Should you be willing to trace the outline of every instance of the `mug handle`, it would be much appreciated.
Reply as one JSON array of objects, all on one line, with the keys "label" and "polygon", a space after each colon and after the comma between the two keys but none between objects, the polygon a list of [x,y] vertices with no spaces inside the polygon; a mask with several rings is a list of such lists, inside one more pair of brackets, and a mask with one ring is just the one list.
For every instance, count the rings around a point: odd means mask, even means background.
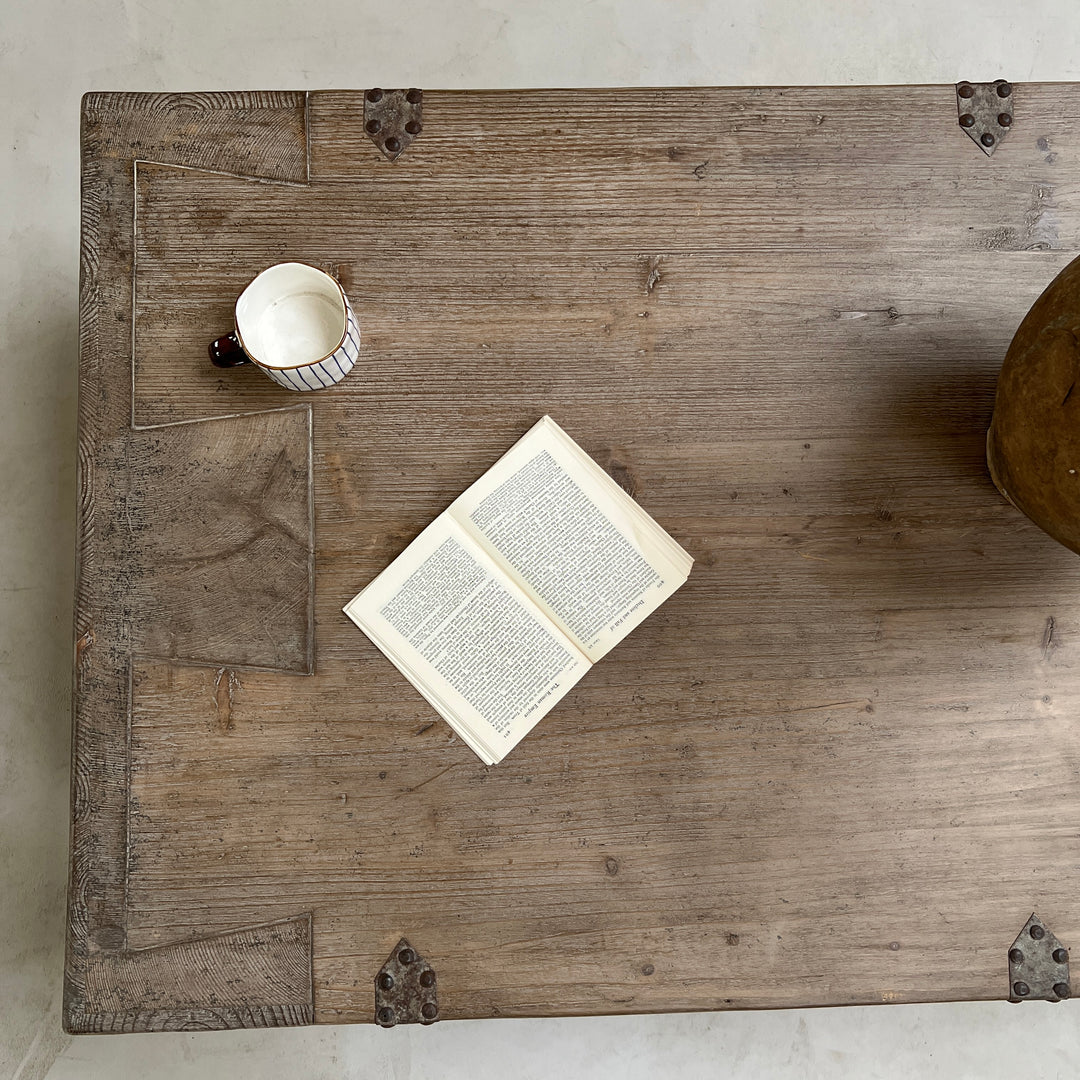
[{"label": "mug handle", "polygon": [[251,362],[234,331],[213,341],[209,346],[209,355],[212,362],[216,367],[229,368]]}]

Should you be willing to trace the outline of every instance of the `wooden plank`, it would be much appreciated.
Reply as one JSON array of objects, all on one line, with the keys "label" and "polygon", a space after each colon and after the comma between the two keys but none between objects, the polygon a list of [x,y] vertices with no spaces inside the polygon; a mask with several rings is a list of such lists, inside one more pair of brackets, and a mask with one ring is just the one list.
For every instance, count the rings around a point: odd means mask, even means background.
[{"label": "wooden plank", "polygon": [[[752,224],[737,224],[727,198],[745,187],[742,180],[716,185],[713,219],[703,219],[700,204],[671,195],[651,221],[598,217],[594,185],[579,179],[577,199],[558,194],[558,229],[522,240],[512,225],[536,216],[541,199],[511,190],[501,212],[489,195],[482,211],[463,182],[456,204],[440,184],[395,181],[364,186],[355,212],[344,208],[338,187],[314,184],[309,192],[144,166],[140,171],[135,409],[140,423],[198,417],[210,395],[221,409],[258,408],[281,399],[255,371],[224,378],[204,363],[206,329],[230,324],[230,299],[261,266],[288,255],[333,266],[360,309],[363,366],[326,409],[357,407],[431,386],[435,407],[457,416],[462,402],[490,402],[497,416],[510,387],[535,410],[553,399],[607,401],[613,376],[649,400],[668,393],[716,396],[739,407],[725,414],[725,430],[741,424],[791,429],[794,415],[803,434],[828,435],[859,422],[849,394],[839,396],[817,370],[841,353],[879,374],[851,389],[872,398],[881,423],[902,426],[950,398],[953,424],[967,420],[974,397],[990,399],[997,368],[1016,323],[1077,244],[1069,231],[1080,218],[1076,193],[1041,211],[1034,231],[1055,230],[1055,251],[989,251],[973,239],[977,229],[1009,230],[1031,219],[1032,193],[1027,185],[1011,209],[985,184],[979,201],[956,197],[952,179],[933,197],[908,195],[909,176],[863,172],[854,186],[829,198],[845,210],[842,230],[819,217],[821,205],[796,193],[760,195]],[[941,214],[942,230],[929,235],[919,197]],[[880,206],[889,191],[913,203],[899,216]],[[184,292],[166,307],[160,299],[182,275]],[[882,383],[904,399],[879,404]],[[967,363],[941,364],[943,347]],[[294,225],[291,242],[279,225],[284,214]],[[387,220],[395,221],[393,245],[383,239]],[[681,226],[694,243],[680,245],[673,235]],[[208,263],[205,250],[222,251],[223,257]],[[617,412],[610,426],[626,428]],[[798,240],[778,241],[785,229]],[[860,198],[872,186],[875,201]]]},{"label": "wooden plank", "polygon": [[[88,94],[82,102],[82,218],[80,270],[79,447],[72,774],[72,826],[63,1020],[67,1031],[133,1031],[186,1026],[256,1026],[301,1023],[305,1015],[292,1005],[215,1013],[212,988],[201,984],[200,973],[180,963],[181,953],[166,953],[165,966],[174,965],[182,994],[163,992],[152,1005],[122,1012],[96,1008],[89,974],[103,964],[108,971],[127,961],[130,688],[134,630],[148,627],[145,610],[131,610],[157,542],[153,527],[161,521],[157,506],[138,502],[136,461],[152,436],[135,434],[132,429],[134,242],[134,158],[143,156],[178,166],[200,165],[300,183],[307,177],[306,96],[304,94]],[[219,938],[203,945],[207,953],[230,949],[229,939]],[[213,485],[224,491],[230,484],[217,476]],[[165,445],[180,437],[172,431],[161,438]],[[158,463],[159,474],[175,467]],[[309,498],[302,503],[310,522]]]},{"label": "wooden plank", "polygon": [[388,163],[363,131],[363,96],[355,91],[322,91],[311,95],[311,177],[320,180],[400,175],[434,179],[515,177],[526,186],[536,175],[566,176],[566,169],[590,168],[596,181],[612,181],[638,166],[650,171],[666,161],[671,176],[696,181],[725,174],[733,166],[750,166],[758,183],[800,169],[844,173],[886,165],[914,171],[933,163],[950,163],[958,178],[1008,174],[1014,165],[1038,152],[1037,163],[1062,178],[1070,149],[1080,135],[1080,88],[1075,84],[1013,83],[1017,124],[988,162],[958,128],[954,85],[847,87],[705,87],[637,89],[424,92],[424,131],[397,162]]},{"label": "wooden plank", "polygon": [[[774,639],[748,643],[729,626],[710,673],[670,624],[593,671],[533,741],[495,771],[481,765],[367,656],[364,709],[343,718],[357,684],[357,662],[336,665],[289,703],[257,677],[241,676],[226,725],[215,711],[212,672],[156,666],[139,669],[134,736],[135,859],[131,913],[133,940],[152,942],[163,915],[187,932],[305,905],[316,908],[316,1003],[320,1020],[368,1020],[371,1003],[353,991],[397,927],[419,936],[440,960],[440,1005],[444,1017],[608,1010],[712,1008],[725,999],[742,1006],[936,999],[946,964],[951,994],[1004,993],[997,937],[1007,937],[1018,906],[1040,906],[1068,922],[1077,868],[1066,814],[1047,820],[1046,807],[1069,799],[1080,771],[1080,753],[1068,746],[1069,706],[1080,687],[1073,647],[1044,648],[1046,610],[977,609],[942,612],[901,611],[849,619],[848,646],[778,621]],[[795,674],[762,677],[761,670],[783,671],[792,633],[801,631]],[[698,592],[673,605],[683,630],[705,598]],[[1058,612],[1055,635],[1071,644],[1079,627]],[[1027,623],[1027,631],[1001,642],[1004,627]]]},{"label": "wooden plank", "polygon": [[[1080,694],[1080,592],[1074,559],[998,497],[985,473],[983,444],[1000,359],[1026,308],[1080,247],[1080,188],[1061,172],[1080,147],[1080,85],[1020,85],[1015,128],[990,160],[958,129],[952,87],[425,93],[423,135],[393,164],[364,136],[359,92],[206,98],[102,97],[88,111],[82,434],[89,487],[81,523],[76,805],[68,1026],[87,1030],[373,1020],[372,977],[403,933],[437,969],[443,1018],[992,998],[1007,996],[1005,951],[1034,908],[1066,943],[1080,939],[1071,821],[1080,807],[1080,760],[1069,731]],[[612,654],[498,768],[483,768],[339,609],[543,412],[549,412],[697,558],[689,583]],[[301,402],[310,411],[315,554],[312,638],[305,626],[304,502],[296,440],[268,419],[298,400],[251,369],[220,373],[206,363],[205,342],[229,327],[232,299],[255,271],[284,257],[312,261],[337,273],[362,320],[362,365],[339,387]],[[311,975],[272,1000],[242,993],[215,1011],[196,984],[141,1012],[116,997],[137,960],[311,913]],[[261,491],[283,442],[292,479],[243,522],[286,521],[280,557],[213,565],[216,609],[182,592],[185,531],[196,537],[200,492]],[[268,561],[291,622],[276,646],[256,641],[252,581]],[[167,638],[173,608],[192,625],[174,649]],[[228,478],[228,462],[252,459],[246,475]],[[267,971],[296,967],[279,948]]]},{"label": "wooden plank", "polygon": [[[311,947],[310,916],[228,932],[215,937],[197,937],[179,943],[92,958],[86,973],[88,1015],[153,1014],[185,1005],[202,1013],[217,1014],[218,1024],[209,1023],[207,1015],[200,1015],[194,1027],[229,1027],[235,1014],[262,1009],[288,1015],[289,1024],[312,1022],[310,965]],[[213,1001],[213,1009],[207,1009],[206,1001]]]},{"label": "wooden plank", "polygon": [[127,440],[126,489],[120,497],[120,513],[102,531],[102,543],[115,545],[124,577],[118,584],[124,595],[131,648],[137,653],[194,662],[262,667],[310,674],[314,655],[313,596],[314,533],[311,463],[311,411],[306,404],[266,412],[145,430]]}]

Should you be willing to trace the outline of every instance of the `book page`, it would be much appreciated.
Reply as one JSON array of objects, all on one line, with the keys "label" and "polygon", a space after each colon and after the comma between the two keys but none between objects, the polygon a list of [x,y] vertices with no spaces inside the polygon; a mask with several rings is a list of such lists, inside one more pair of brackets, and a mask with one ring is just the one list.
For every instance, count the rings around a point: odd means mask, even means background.
[{"label": "book page", "polygon": [[498,762],[569,690],[589,668],[589,661],[447,514],[441,515],[384,571],[343,610],[399,668],[488,765]]},{"label": "book page", "polygon": [[450,506],[448,513],[481,542],[499,564],[594,663],[602,657],[686,581],[693,559],[549,418],[545,417],[481,478]]}]

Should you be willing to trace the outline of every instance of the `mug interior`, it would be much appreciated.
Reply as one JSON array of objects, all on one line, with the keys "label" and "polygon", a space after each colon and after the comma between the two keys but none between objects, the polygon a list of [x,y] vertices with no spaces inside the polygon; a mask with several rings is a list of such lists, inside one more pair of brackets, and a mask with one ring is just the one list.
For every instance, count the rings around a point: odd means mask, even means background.
[{"label": "mug interior", "polygon": [[333,278],[312,266],[294,262],[277,264],[263,271],[250,283],[237,300],[235,312],[237,333],[246,352],[255,361],[267,367],[281,369],[307,365],[328,357],[344,340],[346,329],[346,309],[343,293]]}]

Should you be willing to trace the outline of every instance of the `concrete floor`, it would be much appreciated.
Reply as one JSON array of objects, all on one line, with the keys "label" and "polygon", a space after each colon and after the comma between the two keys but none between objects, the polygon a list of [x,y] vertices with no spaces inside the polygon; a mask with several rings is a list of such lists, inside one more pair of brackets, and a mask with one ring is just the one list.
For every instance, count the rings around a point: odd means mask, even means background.
[{"label": "concrete floor", "polygon": [[660,1075],[747,1077],[1071,1077],[1080,1074],[1080,1005],[991,1004],[539,1021],[448,1022],[429,1029],[326,1028],[285,1031],[70,1038],[61,1034],[59,1013],[67,835],[78,264],[78,103],[87,89],[320,88],[413,85],[428,87],[943,82],[1004,76],[1016,80],[1080,80],[1080,7],[1075,0],[867,0],[594,0],[414,0],[397,6],[368,0],[332,0],[295,7],[281,0],[104,0],[82,4],[61,0],[7,1],[0,24],[0,330],[3,364],[0,493],[0,901],[7,927],[0,937],[0,1077],[41,1078],[389,1077],[633,1078]]}]

